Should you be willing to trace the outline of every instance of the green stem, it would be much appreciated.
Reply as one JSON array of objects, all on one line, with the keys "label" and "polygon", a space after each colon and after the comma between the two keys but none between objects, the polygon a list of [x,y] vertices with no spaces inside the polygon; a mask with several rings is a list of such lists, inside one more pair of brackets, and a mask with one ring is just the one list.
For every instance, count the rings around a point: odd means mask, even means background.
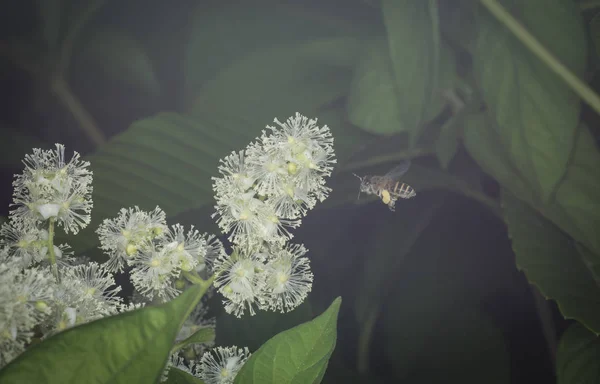
[{"label": "green stem", "polygon": [[195,284],[203,286],[210,286],[213,282],[215,278],[215,275],[211,276],[209,279],[205,280],[200,277],[197,273],[193,272],[184,272],[183,275],[185,278],[193,284]]},{"label": "green stem", "polygon": [[59,282],[58,267],[57,269],[56,255],[54,249],[54,242],[53,244],[55,229],[55,218],[51,217],[49,220],[48,235],[48,239],[47,246],[49,259],[51,267],[52,274],[53,274],[57,282]]},{"label": "green stem", "polygon": [[72,114],[78,122],[80,127],[87,135],[95,145],[102,145],[106,140],[104,134],[97,126],[93,118],[74,94],[65,80],[60,75],[54,79],[51,86],[52,90],[57,97]]},{"label": "green stem", "polygon": [[487,8],[490,13],[508,29],[535,55],[551,69],[555,73],[561,78],[586,102],[600,115],[600,97],[556,58],[531,34],[508,12],[499,4],[497,0],[480,0],[481,4]]}]

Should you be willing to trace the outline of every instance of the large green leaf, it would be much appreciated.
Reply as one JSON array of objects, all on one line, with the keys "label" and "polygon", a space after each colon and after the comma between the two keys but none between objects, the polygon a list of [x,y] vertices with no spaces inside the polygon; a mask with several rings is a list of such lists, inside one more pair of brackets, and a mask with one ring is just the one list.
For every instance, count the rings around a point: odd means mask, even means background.
[{"label": "large green leaf", "polygon": [[391,60],[389,56],[389,47],[386,37],[378,37],[369,42],[359,63],[352,81],[352,85],[348,99],[348,116],[351,122],[369,132],[379,134],[389,134],[409,131],[409,127],[402,122],[400,107],[400,96],[395,84],[394,75]]},{"label": "large green leaf", "polygon": [[502,194],[502,204],[509,233],[516,257],[517,267],[524,272],[531,283],[536,285],[544,296],[556,301],[563,316],[578,320],[596,333],[600,333],[600,287],[596,282],[592,273],[586,266],[580,253],[571,239],[524,202],[515,198],[512,194],[504,190]]},{"label": "large green leaf", "polygon": [[279,384],[294,383],[320,383],[324,375],[330,357],[335,347],[337,338],[337,318],[342,299],[337,297],[327,310],[313,320],[288,330],[277,335],[271,339],[252,355],[239,372],[235,379],[235,384],[252,383],[275,383]]},{"label": "large green leaf", "polygon": [[600,255],[600,167],[600,153],[588,128],[584,124],[579,127],[573,154],[565,175],[557,187],[555,197],[551,203],[545,204],[541,203],[534,192],[529,187],[529,180],[522,170],[509,161],[509,154],[505,147],[498,145],[499,135],[494,127],[496,123],[483,114],[478,114],[470,117],[467,121],[464,132],[464,143],[469,152],[483,169],[494,177],[506,188],[519,198],[526,201],[576,240],[582,243],[596,255]]},{"label": "large green leaf", "polygon": [[361,39],[350,37],[321,38],[308,42],[282,45],[255,51],[222,70],[202,87],[195,102],[189,110],[192,114],[201,116],[216,111],[242,116],[264,127],[265,123],[270,123],[275,116],[291,116],[297,111],[307,116],[315,114],[317,109],[338,99],[348,92],[353,67],[360,53],[364,43]]},{"label": "large green leaf", "polygon": [[[385,300],[388,296],[389,291],[396,279],[404,260],[419,237],[429,224],[432,218],[441,206],[444,198],[439,198],[433,201],[429,201],[426,207],[415,204],[405,204],[398,208],[402,210],[402,215],[397,215],[392,218],[374,234],[372,256],[364,260],[363,274],[358,291],[356,303],[354,307],[357,319],[364,333],[371,330],[366,328],[374,326],[369,321],[377,317]],[[415,220],[406,220],[407,217],[413,217]]]},{"label": "large green leaf", "polygon": [[[480,9],[478,22],[479,26],[478,37],[473,47],[474,71],[486,102],[496,122],[500,141],[496,145],[503,145],[513,166],[517,167],[526,179],[531,189],[546,202],[550,201],[555,190],[566,170],[574,146],[580,111],[580,101],[577,95],[541,61],[533,54],[485,9]],[[507,0],[500,2],[516,16],[525,27],[560,60],[578,76],[582,76],[586,65],[586,42],[580,13],[572,0],[535,0],[525,1]]]},{"label": "large green leaf", "polygon": [[600,360],[600,337],[591,332],[580,324],[573,324],[567,330],[561,338],[557,352],[557,384],[594,384],[600,382],[600,372],[599,368]]},{"label": "large green leaf", "polygon": [[260,130],[261,126],[249,126],[246,122],[226,115],[220,116],[214,114],[209,118],[192,118],[179,114],[167,112],[135,122],[128,130],[112,138],[95,153],[87,158],[94,173],[92,223],[76,237],[70,237],[66,240],[76,248],[85,249],[92,247],[98,241],[94,231],[104,218],[117,216],[119,208],[137,206],[147,210],[159,205],[169,217],[190,209],[201,207],[214,201],[211,177],[217,175],[218,160],[234,150],[244,148]]},{"label": "large green leaf", "polygon": [[[291,1],[270,0],[258,2],[218,1],[209,4],[201,2],[191,15],[191,25],[190,38],[187,44],[184,67],[186,82],[186,100],[188,107],[197,97],[199,92],[206,82],[213,78],[221,71],[247,55],[279,45],[293,45],[315,39],[347,35],[366,36],[374,23],[369,23],[377,13],[362,3],[349,4],[343,8],[335,10],[335,17],[322,17],[326,6],[321,6],[317,9]],[[238,87],[233,93],[249,91]]]},{"label": "large green leaf", "polygon": [[111,27],[103,27],[90,30],[86,39],[82,39],[77,57],[81,62],[87,66],[99,68],[107,74],[124,83],[135,86],[150,95],[157,96],[160,91],[160,85],[152,63],[144,47],[136,40],[124,31]]},{"label": "large green leaf", "polygon": [[440,46],[433,43],[438,40],[439,36],[435,37],[428,2],[412,0],[382,0],[382,10],[388,35],[389,49],[399,101],[398,108],[404,129],[411,133],[411,140],[413,144],[421,125],[430,113],[429,111],[435,85],[436,72],[435,68],[438,64],[436,60],[436,47],[439,51]]},{"label": "large green leaf", "polygon": [[171,302],[155,307],[149,307],[100,320],[64,331],[39,344],[33,346],[0,371],[0,382],[5,384],[40,383],[56,384],[79,383],[153,383],[160,377],[179,329],[189,314],[204,294],[208,286],[195,285]]}]

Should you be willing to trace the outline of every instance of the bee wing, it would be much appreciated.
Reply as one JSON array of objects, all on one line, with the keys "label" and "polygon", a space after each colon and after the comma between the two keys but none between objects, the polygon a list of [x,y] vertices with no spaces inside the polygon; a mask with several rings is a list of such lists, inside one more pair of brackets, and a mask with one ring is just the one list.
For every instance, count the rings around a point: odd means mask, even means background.
[{"label": "bee wing", "polygon": [[410,167],[411,163],[410,159],[405,159],[407,160],[404,160],[399,164],[395,167],[390,170],[385,176],[385,177],[395,179],[399,178],[405,174],[407,172]]}]

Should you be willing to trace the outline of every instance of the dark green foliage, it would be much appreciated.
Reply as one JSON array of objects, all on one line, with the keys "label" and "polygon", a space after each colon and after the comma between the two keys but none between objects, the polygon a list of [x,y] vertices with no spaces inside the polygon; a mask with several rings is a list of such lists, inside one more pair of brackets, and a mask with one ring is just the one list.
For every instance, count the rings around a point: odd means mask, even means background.
[{"label": "dark green foliage", "polygon": [[[600,7],[589,1],[563,0],[334,0],[299,2],[288,0],[241,1],[121,2],[60,0],[30,2],[5,10],[0,45],[0,67],[11,76],[2,77],[6,103],[0,123],[4,134],[1,155],[2,206],[9,207],[11,175],[23,168],[19,161],[34,147],[51,148],[56,141],[84,154],[94,172],[92,224],[75,237],[58,237],[80,253],[98,257],[95,230],[104,218],[115,216],[122,207],[162,208],[171,220],[181,217],[201,228],[210,227],[214,202],[211,177],[217,175],[218,160],[253,141],[275,117],[282,121],[297,111],[331,127],[338,163],[329,184],[334,192],[304,223],[298,238],[305,243],[313,263],[316,285],[309,302],[287,315],[260,312],[256,317],[239,319],[218,313],[216,345],[248,346],[254,353],[236,382],[318,382],[325,376],[329,382],[509,382],[510,347],[495,318],[481,307],[492,295],[523,293],[514,270],[473,276],[468,271],[491,254],[506,261],[511,253],[495,251],[511,243],[517,267],[532,286],[558,305],[554,320],[540,315],[543,326],[555,336],[564,325],[560,317],[577,320],[562,336],[556,358],[556,375],[560,384],[597,382],[600,363],[596,334],[600,334],[600,166],[598,105],[581,103],[582,93],[557,74],[556,62],[541,58],[507,27],[507,20],[491,14],[489,4],[501,5],[574,76],[599,87]],[[183,297],[165,306],[142,310],[69,330],[33,347],[0,372],[0,382],[152,382],[159,376],[187,307]],[[398,202],[393,214],[376,197],[363,195],[356,204],[359,182],[352,174],[382,175],[407,157],[413,164],[402,180],[418,191],[415,200]],[[481,227],[506,226],[492,229],[487,250],[463,228],[467,220],[487,215]],[[197,379],[173,368],[167,383],[200,383]],[[337,295],[345,297],[336,338],[339,300],[326,309]],[[551,362],[555,341],[548,335],[545,359]],[[207,331],[192,336],[204,342],[216,336]],[[350,352],[336,350],[329,364],[336,342],[343,342]],[[448,209],[452,204],[468,207],[461,211]]]}]

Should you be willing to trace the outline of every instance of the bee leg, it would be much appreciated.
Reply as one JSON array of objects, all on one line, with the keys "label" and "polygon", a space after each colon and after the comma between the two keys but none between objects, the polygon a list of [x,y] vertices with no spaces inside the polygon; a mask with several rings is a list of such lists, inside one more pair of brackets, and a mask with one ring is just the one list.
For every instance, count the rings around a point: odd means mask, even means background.
[{"label": "bee leg", "polygon": [[388,206],[390,210],[390,211],[395,212],[395,205],[396,199],[392,199],[391,201],[390,199]]}]

